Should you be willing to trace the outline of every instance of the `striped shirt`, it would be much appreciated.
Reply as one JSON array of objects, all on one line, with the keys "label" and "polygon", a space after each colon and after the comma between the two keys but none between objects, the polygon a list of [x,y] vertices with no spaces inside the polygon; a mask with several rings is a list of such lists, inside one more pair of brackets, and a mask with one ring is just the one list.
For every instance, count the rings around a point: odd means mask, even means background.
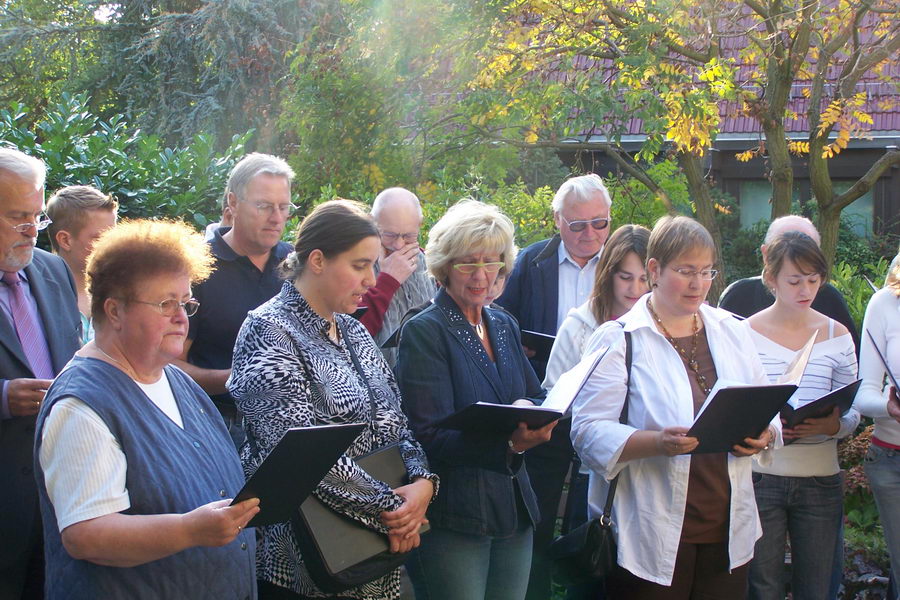
[{"label": "striped shirt", "polygon": [[[834,320],[829,321],[829,338],[815,344],[798,389],[789,400],[789,404],[796,409],[809,403],[836,389],[853,382],[857,377],[857,364],[853,340],[849,333],[833,338]],[[822,435],[802,438],[790,445],[773,452],[773,462],[764,468],[754,461],[753,471],[775,475],[800,477],[833,475],[839,472],[836,449],[837,440],[851,434],[856,428],[860,419],[859,413],[851,408],[840,420],[840,430],[832,437]],[[785,347],[755,331],[746,320],[743,324],[749,330],[769,381],[773,383],[782,375],[798,352]]]}]

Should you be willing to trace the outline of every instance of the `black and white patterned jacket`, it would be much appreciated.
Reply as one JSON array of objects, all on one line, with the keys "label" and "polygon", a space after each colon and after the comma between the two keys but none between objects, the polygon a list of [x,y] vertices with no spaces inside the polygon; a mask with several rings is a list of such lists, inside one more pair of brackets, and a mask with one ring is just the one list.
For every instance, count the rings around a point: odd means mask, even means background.
[{"label": "black and white patterned jacket", "polygon": [[[320,483],[314,493],[322,502],[376,530],[386,531],[378,516],[383,511],[396,510],[403,502],[385,483],[373,479],[355,464],[353,458],[398,441],[410,476],[432,478],[422,447],[413,439],[403,413],[394,376],[367,330],[349,315],[335,315],[348,334],[337,345],[327,336],[328,322],[315,313],[291,282],[286,282],[278,295],[249,314],[238,335],[228,387],[244,417],[248,435],[254,437],[259,453],[254,453],[249,445],[242,447],[241,458],[247,476],[253,472],[290,427],[370,421],[370,402],[365,383],[357,374],[345,344],[352,343],[376,399],[375,421],[365,430]],[[284,523],[258,529],[257,578],[311,597],[328,597],[314,585],[303,563],[290,524]],[[399,575],[396,571],[378,580],[342,593],[342,597],[365,599],[390,599],[399,597]]]}]

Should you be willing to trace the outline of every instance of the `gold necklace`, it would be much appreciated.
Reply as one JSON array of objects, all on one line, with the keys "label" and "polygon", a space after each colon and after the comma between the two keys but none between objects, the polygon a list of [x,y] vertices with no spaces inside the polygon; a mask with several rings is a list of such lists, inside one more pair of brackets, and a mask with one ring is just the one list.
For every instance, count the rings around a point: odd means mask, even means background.
[{"label": "gold necklace", "polygon": [[696,359],[696,354],[698,345],[699,329],[697,312],[692,315],[692,329],[693,327],[690,355],[689,357],[684,349],[675,341],[674,337],[670,334],[660,318],[653,308],[648,299],[647,306],[648,310],[662,331],[663,334],[671,345],[675,348],[687,363],[687,365],[694,375],[696,380],[704,394],[708,395],[711,389],[706,380],[706,377],[700,373],[699,365]]},{"label": "gold necklace", "polygon": [[470,326],[472,326],[479,337],[483,339],[485,336],[485,332],[483,323],[483,319],[476,324],[476,323],[469,322]]}]

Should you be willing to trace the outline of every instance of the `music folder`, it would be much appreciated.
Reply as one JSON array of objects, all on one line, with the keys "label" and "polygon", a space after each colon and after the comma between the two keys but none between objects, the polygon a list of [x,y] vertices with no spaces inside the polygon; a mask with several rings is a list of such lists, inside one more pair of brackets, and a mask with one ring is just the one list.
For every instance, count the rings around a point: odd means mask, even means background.
[{"label": "music folder", "polygon": [[718,380],[686,436],[698,438],[699,445],[691,454],[730,452],[735,444],[742,444],[745,438],[758,438],[791,397],[798,387],[817,336],[816,331],[799,351],[784,373],[775,384],[763,385],[734,384],[722,379]]},{"label": "music folder", "polygon": [[545,362],[549,360],[550,353],[555,340],[555,336],[530,330],[522,330],[521,333],[522,345],[536,352],[534,358]]},{"label": "music folder", "polygon": [[322,479],[363,430],[366,424],[352,423],[295,428],[287,430],[280,441],[250,477],[234,499],[232,505],[250,498],[260,498],[260,512],[248,523],[247,527],[257,527],[290,521],[297,509],[318,485]]},{"label": "music folder", "polygon": [[885,357],[875,340],[870,331],[866,330],[867,333],[878,356],[891,383],[898,391],[900,394],[900,387],[889,366]]},{"label": "music folder", "polygon": [[541,406],[518,406],[479,402],[467,406],[439,422],[436,427],[466,431],[509,433],[515,430],[520,422],[525,422],[530,429],[537,429],[566,416],[574,400],[581,391],[600,362],[608,351],[608,347],[603,347],[582,358],[573,369],[562,375]]},{"label": "music folder", "polygon": [[[831,413],[835,406],[839,407],[840,414],[844,415],[851,407],[862,380],[858,379],[856,381],[832,391],[827,394],[796,409],[789,404],[785,405],[781,410],[781,416],[784,421],[784,427],[793,428],[808,418],[821,418]],[[797,438],[785,440],[784,444],[788,445],[794,442]]]}]

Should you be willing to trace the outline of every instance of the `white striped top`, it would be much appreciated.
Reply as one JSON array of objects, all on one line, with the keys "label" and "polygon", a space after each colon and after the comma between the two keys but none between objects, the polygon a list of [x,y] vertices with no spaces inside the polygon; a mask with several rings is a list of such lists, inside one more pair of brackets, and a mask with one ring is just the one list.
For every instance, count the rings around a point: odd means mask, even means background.
[{"label": "white striped top", "polygon": [[[798,389],[789,400],[789,404],[796,409],[817,399],[833,390],[853,382],[857,377],[857,364],[853,340],[849,333],[833,338],[834,320],[829,325],[829,338],[815,344]],[[783,476],[807,477],[812,476],[829,476],[839,472],[836,448],[837,440],[847,436],[855,430],[860,420],[859,412],[851,408],[840,420],[840,428],[835,436],[813,436],[801,439],[772,453],[772,463],[764,467],[754,460],[753,471]],[[784,347],[756,331],[746,321],[742,324],[748,329],[756,347],[768,379],[774,383],[784,372],[798,352]]]}]

